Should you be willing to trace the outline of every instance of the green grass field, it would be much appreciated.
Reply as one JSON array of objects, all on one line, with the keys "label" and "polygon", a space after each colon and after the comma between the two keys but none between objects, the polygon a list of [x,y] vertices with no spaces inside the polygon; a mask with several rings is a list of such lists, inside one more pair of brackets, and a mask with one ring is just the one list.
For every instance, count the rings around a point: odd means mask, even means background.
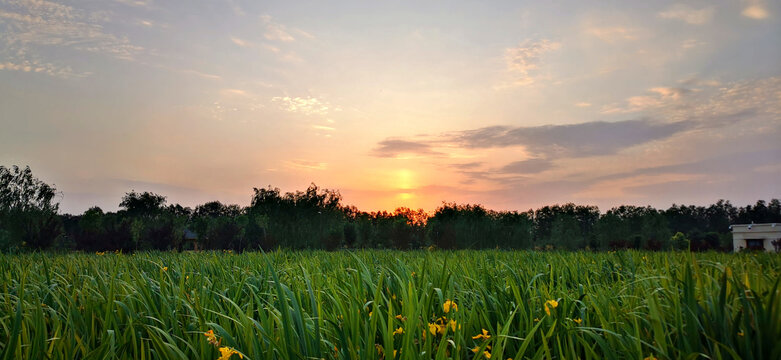
[{"label": "green grass field", "polygon": [[419,251],[295,252],[282,251],[270,253],[224,253],[52,254],[0,255],[0,353],[3,359],[240,359],[410,359],[508,359],[687,359],[704,358],[781,359],[781,257],[776,254],[747,254],[648,252],[591,253],[482,251]]}]

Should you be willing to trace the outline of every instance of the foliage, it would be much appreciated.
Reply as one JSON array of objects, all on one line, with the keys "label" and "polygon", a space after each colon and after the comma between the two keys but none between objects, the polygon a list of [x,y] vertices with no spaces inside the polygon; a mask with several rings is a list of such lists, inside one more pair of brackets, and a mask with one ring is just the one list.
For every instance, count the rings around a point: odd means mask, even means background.
[{"label": "foliage", "polygon": [[240,359],[485,359],[695,359],[781,359],[781,259],[776,254],[758,253],[746,254],[628,251],[593,253],[483,250],[441,251],[360,251],[351,252],[293,251],[255,252],[176,252],[29,254],[0,256],[0,356],[4,359],[48,358],[53,359],[115,358],[120,359]]},{"label": "foliage", "polygon": [[[610,250],[631,248],[661,251],[675,249],[732,251],[732,243],[729,225],[736,223],[781,222],[781,202],[777,199],[736,208],[730,202],[721,200],[709,206],[673,205],[665,211],[648,206],[617,206],[601,214],[598,208],[570,203],[543,207],[525,212],[489,210],[480,205],[444,203],[432,214],[408,208],[399,208],[394,211],[363,212],[352,206],[343,205],[340,192],[311,185],[305,190],[283,193],[276,187],[255,188],[250,206],[244,207],[213,201],[198,205],[193,209],[176,204],[168,204],[165,196],[149,192],[128,191],[119,203],[120,211],[110,213],[94,206],[80,215],[57,214],[58,204],[54,202],[55,188],[33,177],[29,168],[0,168],[0,252],[15,252],[41,249],[98,251],[117,250],[123,251],[204,249],[242,251],[274,248],[335,250],[341,248],[418,249],[433,247],[444,249],[589,249]],[[672,236],[678,232],[687,240],[685,245]],[[184,233],[196,235],[196,239],[184,239]]]},{"label": "foliage", "polygon": [[33,176],[29,167],[22,169],[16,166],[9,168],[0,165],[0,247],[0,251],[17,251],[25,249],[44,249],[53,245],[62,234],[62,225],[61,220],[57,215],[58,204],[54,200],[56,193],[56,188],[47,184]]}]

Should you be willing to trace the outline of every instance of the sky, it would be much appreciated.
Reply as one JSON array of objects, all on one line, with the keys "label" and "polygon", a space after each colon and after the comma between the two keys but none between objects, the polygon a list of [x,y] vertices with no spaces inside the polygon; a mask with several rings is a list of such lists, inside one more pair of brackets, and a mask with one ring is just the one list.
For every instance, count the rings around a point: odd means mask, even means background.
[{"label": "sky", "polygon": [[310,183],[340,191],[345,202],[367,211],[412,207],[432,211],[444,201],[478,204],[497,210],[520,210],[567,202],[596,205],[604,211],[621,204],[669,207],[672,203],[706,205],[724,198],[740,206],[781,195],[781,2],[766,0],[695,1],[489,1],[222,1],[84,0],[80,1],[0,0],[0,165],[29,165],[37,177],[58,187],[61,212],[80,213],[92,206],[114,211],[126,191],[152,191],[168,196],[168,202],[191,206],[214,200],[248,206],[254,189],[271,185],[285,191],[304,190]]}]

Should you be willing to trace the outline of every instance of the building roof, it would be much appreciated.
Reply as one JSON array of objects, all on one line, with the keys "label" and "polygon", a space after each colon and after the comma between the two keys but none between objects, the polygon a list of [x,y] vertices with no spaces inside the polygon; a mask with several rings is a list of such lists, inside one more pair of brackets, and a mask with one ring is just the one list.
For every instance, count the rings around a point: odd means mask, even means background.
[{"label": "building roof", "polygon": [[761,224],[735,224],[730,226],[733,233],[752,232],[769,232],[773,233],[777,232],[781,233],[781,224],[777,223],[763,223]]}]

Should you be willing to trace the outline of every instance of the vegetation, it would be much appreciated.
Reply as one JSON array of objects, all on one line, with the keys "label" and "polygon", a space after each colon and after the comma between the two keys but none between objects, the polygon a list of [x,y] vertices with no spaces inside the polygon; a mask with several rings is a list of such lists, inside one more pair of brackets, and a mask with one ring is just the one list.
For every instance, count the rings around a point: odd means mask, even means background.
[{"label": "vegetation", "polygon": [[781,359],[781,257],[768,253],[743,254],[625,251],[596,253],[483,250],[479,251],[357,251],[344,252],[303,251],[247,252],[158,252],[78,254],[42,254],[0,255],[0,355],[4,359],[42,358],[65,359],[240,359],[451,359],[682,359]]},{"label": "vegetation", "polygon": [[[79,215],[58,215],[58,205],[54,201],[57,189],[33,177],[30,169],[0,167],[0,252],[15,253],[41,249],[95,251],[184,250],[193,248],[236,251],[283,248],[298,249],[374,248],[383,249],[419,249],[433,246],[443,249],[592,249],[596,250],[635,249],[655,250],[688,249],[696,251],[732,249],[729,225],[735,223],[781,222],[781,203],[777,198],[738,208],[723,199],[709,206],[674,205],[663,211],[651,207],[619,206],[600,214],[598,207],[570,204],[547,206],[526,212],[489,210],[479,205],[444,203],[432,214],[401,207],[393,212],[365,212],[343,204],[340,193],[312,185],[304,191],[282,193],[276,187],[256,188],[249,206],[227,205],[214,201],[191,208],[167,204],[166,197],[152,193],[131,191],[120,200],[118,212],[105,212],[96,206]],[[188,241],[183,237],[188,232],[195,233],[198,241]]]}]

